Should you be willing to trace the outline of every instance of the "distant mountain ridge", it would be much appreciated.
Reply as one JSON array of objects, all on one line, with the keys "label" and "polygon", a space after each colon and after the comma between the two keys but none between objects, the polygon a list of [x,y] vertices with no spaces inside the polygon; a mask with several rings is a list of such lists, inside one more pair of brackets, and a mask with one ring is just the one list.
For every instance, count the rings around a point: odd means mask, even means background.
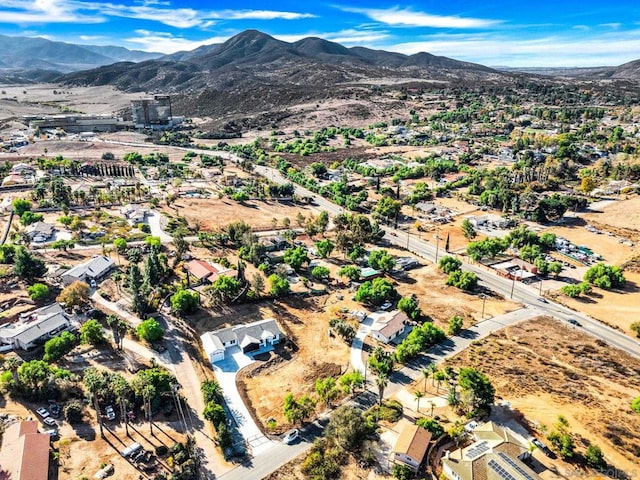
[{"label": "distant mountain ridge", "polygon": [[452,72],[477,77],[501,74],[485,66],[422,53],[409,56],[403,54],[369,49],[362,47],[347,48],[337,43],[314,37],[310,37],[291,43],[282,41],[256,30],[247,30],[221,44],[202,46],[191,52],[180,52],[137,64],[121,63],[66,75],[59,80],[78,85],[97,85],[110,84],[127,91],[196,91],[206,88],[238,88],[248,85],[278,84],[293,87],[306,86],[323,87],[366,79],[381,78],[419,77],[424,79],[451,78]]},{"label": "distant mountain ridge", "polygon": [[129,50],[123,47],[111,46],[80,45],[62,42],[51,41],[43,38],[19,37],[0,35],[0,76],[9,76],[25,80],[38,81],[51,79],[54,73],[58,76],[65,73],[90,69],[123,61],[138,62],[157,58],[163,54]]}]

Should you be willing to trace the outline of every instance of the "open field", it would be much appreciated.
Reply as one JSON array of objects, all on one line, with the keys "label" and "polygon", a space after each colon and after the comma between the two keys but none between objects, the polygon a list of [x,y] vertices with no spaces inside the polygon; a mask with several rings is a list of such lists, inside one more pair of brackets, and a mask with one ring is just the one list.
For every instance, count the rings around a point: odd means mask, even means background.
[{"label": "open field", "polygon": [[[455,315],[461,315],[465,320],[465,326],[479,321],[481,317],[483,300],[477,295],[466,293],[454,287],[445,285],[447,277],[435,265],[431,264],[409,272],[408,277],[397,286],[399,293],[405,296],[415,294],[419,300],[422,311],[433,320],[435,324],[446,330],[448,325],[448,320]],[[485,303],[485,318],[503,314],[519,307],[517,303],[495,296],[487,295]]]},{"label": "open field", "polygon": [[631,336],[636,336],[629,327],[632,323],[638,321],[638,317],[640,302],[640,272],[625,271],[625,276],[627,283],[624,288],[619,291],[607,291],[594,287],[593,293],[588,296],[583,296],[573,299],[561,294],[556,295],[555,300],[571,308],[591,316],[606,324],[619,329]]},{"label": "open field", "polygon": [[631,240],[635,241],[640,240],[640,196],[635,195],[604,206],[596,211],[581,215],[585,220],[594,224],[599,224],[623,231],[627,230],[629,235],[635,236]]},{"label": "open field", "polygon": [[34,84],[30,85],[2,85],[2,100],[0,100],[0,121],[11,119],[25,115],[53,115],[62,113],[62,108],[66,107],[71,111],[94,115],[99,114],[112,114],[130,105],[130,101],[141,97],[140,93],[126,93],[109,86],[89,87],[72,87],[53,84]]},{"label": "open field", "polygon": [[606,459],[610,464],[631,474],[640,462],[640,417],[630,409],[630,402],[640,391],[640,361],[564,324],[549,318],[539,318],[503,330],[475,343],[468,349],[448,362],[455,367],[472,366],[487,374],[496,388],[496,397],[510,402],[513,408],[523,413],[539,437],[544,436],[543,424],[549,429],[561,414],[569,420],[578,452],[582,454],[589,443],[597,443],[602,449]]},{"label": "open field", "polygon": [[160,210],[170,215],[175,215],[176,211],[180,216],[185,216],[191,225],[198,223],[203,231],[217,231],[236,221],[244,221],[255,229],[266,230],[273,229],[272,218],[278,219],[277,226],[282,227],[282,221],[285,217],[289,218],[292,227],[297,229],[296,216],[299,212],[306,216],[316,213],[312,207],[306,207],[274,201],[248,201],[241,203],[225,198],[221,199],[213,198],[209,199],[181,198],[174,202],[170,208],[164,207]]}]

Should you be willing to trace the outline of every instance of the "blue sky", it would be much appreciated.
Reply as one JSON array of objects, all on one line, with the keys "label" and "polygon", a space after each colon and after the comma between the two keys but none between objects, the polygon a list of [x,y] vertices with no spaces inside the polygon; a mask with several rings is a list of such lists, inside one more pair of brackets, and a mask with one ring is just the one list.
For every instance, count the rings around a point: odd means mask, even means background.
[{"label": "blue sky", "polygon": [[49,39],[77,43],[124,46],[128,48],[168,53],[195,48],[203,44],[219,43],[246,29],[257,29],[286,41],[294,41],[307,36],[317,36],[349,46],[358,45],[410,54],[422,51],[491,66],[549,66],[558,67],[616,65],[640,58],[640,0],[597,1],[593,0],[421,0],[392,3],[388,1],[332,0],[281,1],[179,0],[92,0],[3,0],[0,4],[0,33],[7,35],[42,36]]}]

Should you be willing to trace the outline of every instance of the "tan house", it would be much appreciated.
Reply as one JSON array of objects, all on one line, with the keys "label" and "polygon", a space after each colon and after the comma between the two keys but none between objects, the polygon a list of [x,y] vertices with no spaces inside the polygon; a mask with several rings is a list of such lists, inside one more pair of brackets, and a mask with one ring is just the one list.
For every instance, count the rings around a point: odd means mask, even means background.
[{"label": "tan house", "polygon": [[393,458],[393,462],[404,464],[417,471],[423,460],[431,440],[431,433],[415,424],[411,424],[404,427],[399,436],[392,450]]},{"label": "tan house", "polygon": [[8,426],[3,435],[2,447],[0,451],[0,480],[48,480],[50,437],[47,433],[38,433],[38,421],[20,421]]},{"label": "tan house", "polygon": [[491,421],[477,427],[472,431],[475,442],[467,447],[450,452],[446,452],[442,460],[443,472],[449,480],[540,480],[540,477],[523,462],[531,455],[526,442],[508,428],[502,428]]}]

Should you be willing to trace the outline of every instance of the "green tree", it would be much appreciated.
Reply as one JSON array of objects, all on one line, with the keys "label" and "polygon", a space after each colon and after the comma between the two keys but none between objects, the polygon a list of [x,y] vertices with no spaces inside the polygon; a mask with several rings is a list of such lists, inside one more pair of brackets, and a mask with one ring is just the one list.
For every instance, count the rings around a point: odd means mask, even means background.
[{"label": "green tree", "polygon": [[129,289],[132,295],[132,309],[138,316],[142,316],[147,311],[147,304],[145,294],[142,289],[143,279],[139,267],[136,263],[132,263],[129,267],[128,278],[128,283]]},{"label": "green tree", "polygon": [[372,281],[366,281],[360,286],[355,296],[356,301],[363,303],[374,305],[380,305],[386,301],[394,299],[398,294],[392,284],[387,280],[383,278],[376,278]]},{"label": "green tree", "polygon": [[640,338],[640,322],[633,322],[632,324],[631,322],[630,329],[635,333],[638,338]]},{"label": "green tree", "polygon": [[139,338],[150,343],[161,341],[164,336],[164,330],[155,318],[150,318],[140,323],[136,328],[136,332]]},{"label": "green tree", "polygon": [[298,424],[303,422],[312,414],[315,409],[315,402],[311,397],[304,395],[297,399],[290,393],[286,395],[284,402],[283,409],[284,416],[290,424]]},{"label": "green tree", "polygon": [[27,211],[30,211],[32,208],[32,203],[25,199],[18,198],[13,200],[12,205],[14,214],[20,217]]},{"label": "green tree", "polygon": [[603,263],[600,263],[589,268],[584,276],[584,280],[598,287],[605,289],[617,288],[622,286],[625,284],[626,280],[622,271],[623,270],[616,266],[607,265]]},{"label": "green tree", "polygon": [[475,229],[469,219],[465,218],[462,222],[461,227],[463,235],[467,240],[472,240],[477,237],[477,233]]},{"label": "green tree", "polygon": [[378,375],[384,375],[388,376],[392,372],[394,365],[394,358],[392,353],[386,351],[380,347],[376,347],[370,356],[368,360],[368,364],[372,371]]},{"label": "green tree", "polygon": [[463,393],[470,399],[468,407],[472,410],[479,408],[485,408],[494,403],[495,389],[487,377],[479,371],[473,368],[461,368],[458,377],[458,383]]},{"label": "green tree", "polygon": [[64,417],[66,421],[72,424],[80,423],[83,419],[84,407],[80,401],[76,400],[70,400],[65,406],[63,410]]},{"label": "green tree", "polygon": [[361,269],[354,265],[345,265],[338,270],[338,275],[347,278],[352,281],[359,281],[361,274]]},{"label": "green tree", "polygon": [[317,395],[320,401],[325,404],[330,408],[331,406],[331,402],[337,397],[338,393],[336,386],[336,382],[334,378],[330,377],[325,378],[316,380],[315,389]]},{"label": "green tree", "polygon": [[194,313],[199,308],[199,297],[198,293],[186,289],[182,289],[172,295],[170,299],[172,310],[182,316],[183,315]]},{"label": "green tree", "polygon": [[549,273],[551,273],[556,277],[561,273],[563,269],[563,265],[559,262],[551,262],[548,267]]},{"label": "green tree", "polygon": [[224,275],[220,275],[211,286],[210,290],[213,294],[214,298],[220,300],[222,303],[226,303],[232,300],[240,292],[241,286],[240,282],[235,278]]},{"label": "green tree", "polygon": [[592,444],[587,447],[585,454],[585,459],[587,463],[590,467],[598,469],[602,469],[606,466],[606,462],[603,453],[601,449],[598,445]]},{"label": "green tree", "polygon": [[352,393],[361,388],[364,383],[364,378],[361,372],[357,371],[353,371],[355,372],[345,373],[339,378],[338,383],[343,389],[347,393]]},{"label": "green tree", "polygon": [[631,409],[636,413],[639,415],[640,415],[640,396],[634,398],[631,403]]},{"label": "green tree", "polygon": [[449,256],[445,256],[440,259],[438,266],[440,270],[447,274],[449,274],[456,270],[460,270],[462,263],[459,259]]},{"label": "green tree", "polygon": [[66,330],[59,335],[52,338],[47,341],[44,346],[44,354],[43,359],[45,362],[52,363],[61,358],[73,349],[76,343],[76,336]]},{"label": "green tree", "polygon": [[396,263],[394,258],[385,250],[375,250],[370,252],[368,262],[370,267],[388,273],[392,271]]},{"label": "green tree", "polygon": [[387,196],[383,196],[378,202],[376,207],[374,213],[385,219],[388,222],[395,219],[399,213],[402,206],[402,203]]},{"label": "green tree", "polygon": [[575,453],[575,445],[572,437],[569,431],[569,424],[565,417],[559,415],[558,420],[553,429],[547,436],[547,438],[551,444],[552,448],[558,452],[563,459],[570,459],[574,457]]},{"label": "green tree", "polygon": [[395,479],[400,480],[409,480],[414,477],[414,473],[412,469],[408,465],[400,464],[394,464],[392,471],[392,475]]},{"label": "green tree", "polygon": [[352,452],[359,451],[362,445],[370,433],[369,428],[363,418],[362,411],[355,407],[350,405],[342,405],[332,413],[326,431],[327,437],[334,440],[341,448],[348,452]]},{"label": "green tree", "polygon": [[81,343],[86,344],[96,345],[104,342],[105,339],[102,325],[98,321],[94,319],[90,319],[83,324],[80,329],[80,339]]},{"label": "green tree", "polygon": [[449,319],[448,332],[449,335],[456,335],[462,330],[463,326],[463,319],[462,317],[458,315],[454,315]]},{"label": "green tree", "polygon": [[299,247],[287,249],[284,253],[284,261],[289,265],[295,270],[298,271],[305,264],[309,262],[308,251],[303,247],[299,246]]},{"label": "green tree", "polygon": [[477,287],[478,279],[476,273],[465,271],[457,270],[450,273],[448,278],[446,282],[447,285],[454,286],[462,290],[469,291],[473,290]]},{"label": "green tree", "polygon": [[386,374],[382,373],[377,376],[375,382],[378,389],[378,401],[380,406],[381,406],[383,401],[384,395],[384,391],[386,388],[388,384],[388,377]]},{"label": "green tree", "polygon": [[215,402],[216,403],[222,403],[223,399],[223,394],[222,389],[219,383],[215,380],[207,380],[201,383],[201,389],[205,403]]},{"label": "green tree", "polygon": [[44,220],[44,218],[43,214],[31,212],[32,211],[25,211],[20,217],[20,222],[23,226],[27,226],[37,222],[40,222]]},{"label": "green tree", "polygon": [[27,281],[32,281],[43,276],[46,272],[46,267],[43,261],[37,258],[30,252],[22,246],[18,246],[15,250],[14,259],[14,273],[21,278]]},{"label": "green tree", "polygon": [[328,258],[331,254],[335,247],[332,241],[328,239],[325,239],[315,242],[316,249],[318,253],[321,258]]},{"label": "green tree", "polygon": [[416,424],[422,428],[428,431],[432,434],[432,438],[436,439],[437,438],[444,434],[444,427],[437,420],[432,418],[423,417],[416,420]]},{"label": "green tree", "polygon": [[280,276],[274,273],[269,276],[268,279],[270,286],[270,295],[276,297],[280,297],[285,295],[289,293],[290,289],[290,285],[287,279]]},{"label": "green tree", "polygon": [[27,292],[32,300],[37,301],[42,300],[49,296],[50,291],[48,285],[41,283],[35,283],[27,288]]},{"label": "green tree", "polygon": [[327,267],[321,266],[315,266],[312,271],[311,274],[315,279],[320,280],[324,280],[328,279],[330,275],[330,271]]},{"label": "green tree", "polygon": [[414,296],[410,296],[408,297],[404,297],[399,300],[397,306],[398,309],[406,314],[410,319],[416,320],[420,318],[422,314],[418,302],[417,298]]},{"label": "green tree", "polygon": [[116,251],[119,255],[123,255],[126,253],[128,246],[127,240],[123,238],[117,238],[113,241],[113,245]]}]

